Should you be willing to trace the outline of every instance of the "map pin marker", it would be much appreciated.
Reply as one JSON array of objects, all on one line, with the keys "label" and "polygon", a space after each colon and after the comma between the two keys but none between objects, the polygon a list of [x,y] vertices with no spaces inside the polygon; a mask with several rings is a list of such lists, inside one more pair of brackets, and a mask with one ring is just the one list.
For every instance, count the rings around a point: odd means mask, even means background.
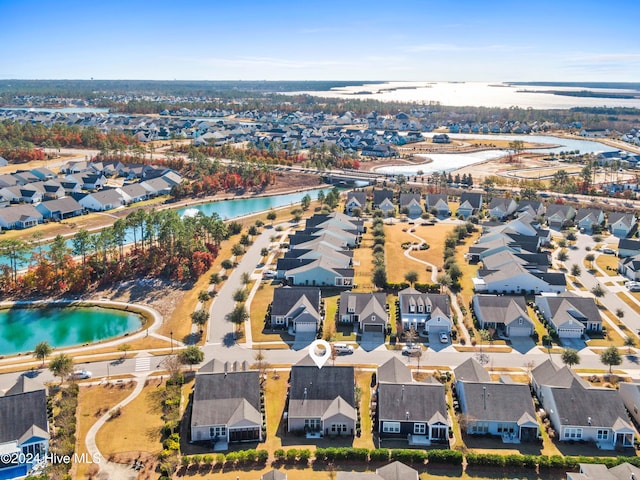
[{"label": "map pin marker", "polygon": [[323,340],[316,340],[309,346],[308,353],[310,358],[311,358],[320,370],[324,365],[329,359],[331,355],[331,345],[327,341]]}]

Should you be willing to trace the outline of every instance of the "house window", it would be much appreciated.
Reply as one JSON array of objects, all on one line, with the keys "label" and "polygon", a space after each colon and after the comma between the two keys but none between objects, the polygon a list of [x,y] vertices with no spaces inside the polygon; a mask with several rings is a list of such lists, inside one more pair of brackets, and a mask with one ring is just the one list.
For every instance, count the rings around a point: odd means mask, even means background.
[{"label": "house window", "polygon": [[375,315],[371,315],[371,321],[374,322],[376,321],[376,317]]},{"label": "house window", "polygon": [[426,308],[426,312],[429,313],[431,312],[431,305],[427,305]]},{"label": "house window", "polygon": [[417,435],[425,435],[426,431],[426,424],[422,423],[415,423],[414,426],[414,431],[413,433]]},{"label": "house window", "polygon": [[400,433],[400,422],[383,422],[383,433]]},{"label": "house window", "polygon": [[519,318],[518,321],[519,325],[522,325],[523,323],[523,318]]},{"label": "house window", "polygon": [[348,308],[348,313],[355,313],[355,307],[351,306],[349,307]]},{"label": "house window", "polygon": [[423,305],[418,305],[418,312],[421,313],[423,312]]},{"label": "house window", "polygon": [[304,427],[305,431],[317,431],[321,430],[321,420],[316,418],[311,418],[313,419],[305,419],[304,422]]},{"label": "house window", "polygon": [[276,325],[283,325],[284,323],[284,318],[281,316],[277,316],[276,318],[275,316],[274,323]]},{"label": "house window", "polygon": [[564,438],[567,439],[581,439],[582,437],[582,428],[566,428],[564,432]]},{"label": "house window", "polygon": [[488,423],[486,422],[477,422],[471,425],[471,433],[474,434],[484,434],[488,433]]},{"label": "house window", "polygon": [[335,285],[337,286],[341,286],[343,285],[343,281],[342,277],[335,277]]},{"label": "house window", "polygon": [[337,434],[346,433],[347,431],[347,425],[345,424],[332,424],[331,427],[330,432],[333,434]]},{"label": "house window", "polygon": [[415,305],[410,305],[409,308],[409,312],[411,313],[415,313]]},{"label": "house window", "polygon": [[509,423],[500,423],[497,428],[497,432],[500,433],[515,433],[514,425]]},{"label": "house window", "polygon": [[210,437],[213,438],[226,438],[227,433],[226,432],[226,426],[217,426],[213,427],[210,427]]},{"label": "house window", "polygon": [[597,432],[597,440],[606,440],[608,439],[609,431],[606,429],[599,429]]}]

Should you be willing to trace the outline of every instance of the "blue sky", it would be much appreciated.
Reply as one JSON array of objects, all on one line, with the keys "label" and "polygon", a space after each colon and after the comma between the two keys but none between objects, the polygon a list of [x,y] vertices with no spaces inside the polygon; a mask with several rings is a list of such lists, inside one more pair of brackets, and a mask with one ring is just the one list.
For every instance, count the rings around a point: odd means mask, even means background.
[{"label": "blue sky", "polygon": [[130,1],[113,0],[0,0],[0,78],[81,79],[302,80],[403,80],[524,81],[528,80],[583,81],[640,81],[640,38],[637,33],[640,4],[637,0],[577,1],[463,0],[451,1],[249,0]]}]

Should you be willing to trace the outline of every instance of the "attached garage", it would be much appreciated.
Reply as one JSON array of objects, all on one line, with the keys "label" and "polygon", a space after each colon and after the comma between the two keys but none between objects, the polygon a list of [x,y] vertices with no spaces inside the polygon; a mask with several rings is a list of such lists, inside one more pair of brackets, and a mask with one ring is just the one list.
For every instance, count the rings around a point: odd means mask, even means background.
[{"label": "attached garage", "polygon": [[314,322],[295,322],[294,327],[295,332],[298,333],[308,332],[315,333],[316,331],[316,323]]},{"label": "attached garage", "polygon": [[366,333],[370,332],[375,333],[384,333],[384,325],[382,324],[364,324],[363,329],[364,332]]},{"label": "attached garage", "polygon": [[582,329],[570,328],[559,328],[557,331],[559,337],[562,338],[580,338],[582,334]]},{"label": "attached garage", "polygon": [[509,327],[508,328],[508,336],[511,337],[526,337],[531,335],[532,331],[530,327],[528,326],[511,326]]}]

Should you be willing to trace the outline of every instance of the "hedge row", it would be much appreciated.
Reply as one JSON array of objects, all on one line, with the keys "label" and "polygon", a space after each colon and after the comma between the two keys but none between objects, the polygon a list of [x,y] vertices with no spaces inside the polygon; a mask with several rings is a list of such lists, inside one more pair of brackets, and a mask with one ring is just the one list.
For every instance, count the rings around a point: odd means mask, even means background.
[{"label": "hedge row", "polygon": [[[460,452],[451,450],[430,450],[430,451],[407,449],[395,449],[391,450],[382,448],[378,449],[369,450],[365,448],[352,448],[348,447],[338,448],[320,448],[316,449],[314,456],[315,460],[328,462],[339,461],[371,461],[386,462],[390,460],[404,462],[402,463],[422,464],[427,461],[430,463],[444,463],[456,465],[462,464],[463,455]],[[294,453],[290,454],[291,450],[284,451],[282,449],[275,454],[277,460],[300,461],[299,455],[300,451],[293,449]],[[308,457],[301,460],[306,461]]]},{"label": "hedge row", "polygon": [[627,462],[640,468],[640,457],[586,457],[582,456],[574,457],[565,457],[557,455],[552,456],[538,455],[517,455],[479,454],[469,453],[466,455],[467,465],[472,466],[507,467],[524,468],[531,468],[575,470],[580,463],[600,464],[604,464],[609,468]]}]

